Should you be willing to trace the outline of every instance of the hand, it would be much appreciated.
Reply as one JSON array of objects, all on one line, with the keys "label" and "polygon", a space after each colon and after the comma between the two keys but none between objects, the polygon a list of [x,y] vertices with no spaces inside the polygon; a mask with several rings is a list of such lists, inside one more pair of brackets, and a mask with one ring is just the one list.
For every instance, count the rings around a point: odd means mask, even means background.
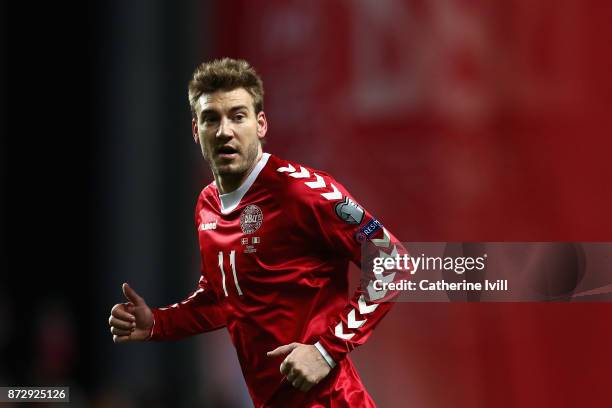
[{"label": "hand", "polygon": [[294,387],[304,392],[308,391],[329,374],[331,368],[314,345],[309,345],[297,343],[290,344],[281,346],[267,353],[267,357],[287,356],[280,366],[280,371]]},{"label": "hand", "polygon": [[151,310],[147,305],[143,298],[138,295],[126,282],[122,286],[123,293],[128,302],[117,304],[113,306],[109,320],[110,330],[113,335],[113,342],[120,343],[135,341],[145,341],[150,335],[151,329],[153,325],[153,315]]}]

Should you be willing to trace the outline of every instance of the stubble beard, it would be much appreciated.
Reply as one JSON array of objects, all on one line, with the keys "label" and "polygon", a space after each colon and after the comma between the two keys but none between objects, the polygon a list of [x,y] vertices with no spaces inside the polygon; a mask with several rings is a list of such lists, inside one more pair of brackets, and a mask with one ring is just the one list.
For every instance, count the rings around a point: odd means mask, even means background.
[{"label": "stubble beard", "polygon": [[238,166],[234,166],[234,164],[217,166],[213,153],[210,149],[206,149],[204,153],[204,157],[214,175],[227,180],[235,181],[242,180],[250,171],[255,166],[255,162],[257,158],[260,142],[257,140],[248,145],[244,151],[244,157],[240,151],[238,158],[240,162]]}]

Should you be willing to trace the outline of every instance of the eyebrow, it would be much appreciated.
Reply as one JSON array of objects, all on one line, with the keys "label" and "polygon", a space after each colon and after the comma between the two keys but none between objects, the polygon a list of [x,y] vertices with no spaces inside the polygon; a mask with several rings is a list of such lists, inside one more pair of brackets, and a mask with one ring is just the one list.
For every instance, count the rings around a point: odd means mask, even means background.
[{"label": "eyebrow", "polygon": [[[243,109],[248,111],[248,107],[245,105],[237,105],[239,106],[235,106],[230,109],[230,113],[233,113],[240,110],[244,110]],[[212,109],[205,109],[201,111],[201,115],[204,115],[212,113],[216,113],[218,112]]]}]

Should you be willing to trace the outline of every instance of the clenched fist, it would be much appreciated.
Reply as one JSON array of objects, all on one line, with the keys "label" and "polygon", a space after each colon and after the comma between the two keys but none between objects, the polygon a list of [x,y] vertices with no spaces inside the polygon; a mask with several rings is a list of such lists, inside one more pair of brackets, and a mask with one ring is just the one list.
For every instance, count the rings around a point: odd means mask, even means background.
[{"label": "clenched fist", "polygon": [[113,341],[116,343],[121,343],[133,341],[143,341],[149,338],[153,324],[153,315],[151,310],[147,305],[143,298],[138,295],[126,282],[122,286],[123,293],[128,302],[117,304],[113,306],[109,320],[110,331],[113,335]]},{"label": "clenched fist", "polygon": [[331,368],[314,345],[309,345],[298,343],[292,343],[290,344],[281,346],[267,353],[267,357],[287,356],[280,366],[280,371],[294,387],[304,392],[308,391],[329,374]]}]

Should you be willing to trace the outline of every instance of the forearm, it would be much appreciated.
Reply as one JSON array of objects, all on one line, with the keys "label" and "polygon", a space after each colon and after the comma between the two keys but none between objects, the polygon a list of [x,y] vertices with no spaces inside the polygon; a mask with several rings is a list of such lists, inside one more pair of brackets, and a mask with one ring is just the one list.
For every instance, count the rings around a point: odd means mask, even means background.
[{"label": "forearm", "polygon": [[224,314],[222,312],[213,293],[207,287],[205,279],[202,277],[199,282],[198,289],[184,300],[166,307],[152,309],[154,320],[153,326],[151,332],[150,340],[158,341],[175,340],[209,331],[212,331],[224,327],[226,323]]},{"label": "forearm", "polygon": [[[393,306],[394,302],[372,303],[366,301],[360,294],[356,299],[352,299],[339,316],[318,339],[318,342],[334,363],[339,363],[350,352],[366,342],[376,327]],[[323,356],[327,356],[319,349]]]},{"label": "forearm", "polygon": [[[399,294],[399,290],[391,290],[383,289],[373,283],[378,281],[391,282],[410,278],[409,268],[389,271],[385,274],[374,272],[370,273],[373,257],[382,258],[406,254],[406,250],[396,238],[381,226],[381,233],[374,238],[368,241],[367,259],[363,259],[363,273],[369,277],[361,280],[363,286],[358,289],[348,303],[318,340],[321,353],[326,358],[325,352],[336,364],[355,348],[365,343],[376,327],[394,305],[394,300]],[[355,261],[363,254],[355,255]]]},{"label": "forearm", "polygon": [[182,304],[175,304],[168,307],[152,309],[154,321],[151,333],[150,340],[157,341],[167,341],[176,340],[205,332],[216,330],[225,326],[225,320],[218,308],[217,305],[199,305],[192,307]]}]

